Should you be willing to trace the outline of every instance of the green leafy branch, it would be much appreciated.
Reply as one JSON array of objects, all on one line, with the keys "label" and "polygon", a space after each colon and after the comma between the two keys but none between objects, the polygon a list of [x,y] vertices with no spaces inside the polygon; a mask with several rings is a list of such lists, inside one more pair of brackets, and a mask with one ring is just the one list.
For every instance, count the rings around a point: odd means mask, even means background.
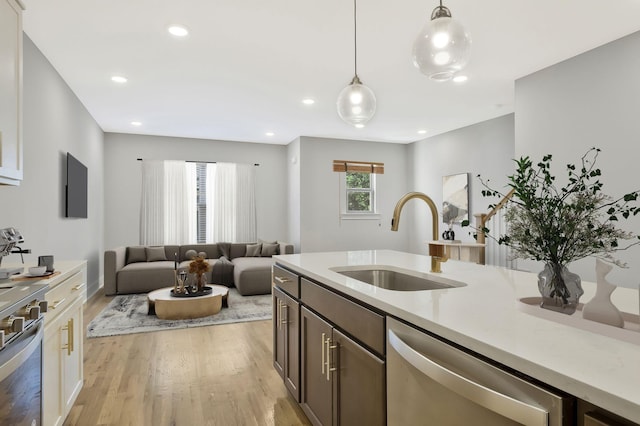
[{"label": "green leafy branch", "polygon": [[[487,227],[476,230],[513,249],[513,258],[532,259],[556,264],[565,265],[572,261],[589,256],[596,256],[620,266],[626,266],[614,258],[611,253],[629,248],[640,243],[640,237],[632,233],[620,230],[616,226],[620,219],[627,219],[640,213],[640,207],[637,203],[639,191],[634,191],[614,199],[602,193],[601,170],[595,166],[600,149],[592,148],[582,156],[580,165],[566,164],[568,184],[558,189],[555,184],[556,177],[551,174],[552,155],[546,155],[535,166],[529,157],[521,157],[516,163],[515,173],[507,177],[515,195],[507,200],[505,218],[508,225],[507,234],[494,238]],[[482,196],[505,198],[503,193],[490,187],[488,182],[478,176],[483,186]],[[620,246],[620,240],[636,240],[624,246]],[[497,204],[490,204],[489,209],[494,208]],[[468,226],[469,222],[465,221],[462,226]]]}]

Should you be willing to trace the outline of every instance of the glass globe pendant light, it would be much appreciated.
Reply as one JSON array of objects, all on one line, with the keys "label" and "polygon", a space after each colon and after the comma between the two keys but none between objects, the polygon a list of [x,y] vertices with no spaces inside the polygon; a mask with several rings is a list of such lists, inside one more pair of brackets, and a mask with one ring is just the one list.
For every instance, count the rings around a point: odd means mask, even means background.
[{"label": "glass globe pendant light", "polygon": [[373,91],[362,83],[357,74],[357,31],[356,8],[356,0],[354,2],[354,76],[351,82],[340,92],[337,102],[337,112],[341,119],[347,123],[359,128],[363,127],[373,116],[376,110],[376,99]]},{"label": "glass globe pendant light", "polygon": [[471,38],[462,25],[453,19],[450,10],[442,5],[442,0],[440,0],[440,5],[433,10],[430,21],[426,23],[413,44],[413,58],[414,64],[424,74],[436,81],[446,81],[451,79],[455,73],[463,69],[468,62],[470,52]]}]

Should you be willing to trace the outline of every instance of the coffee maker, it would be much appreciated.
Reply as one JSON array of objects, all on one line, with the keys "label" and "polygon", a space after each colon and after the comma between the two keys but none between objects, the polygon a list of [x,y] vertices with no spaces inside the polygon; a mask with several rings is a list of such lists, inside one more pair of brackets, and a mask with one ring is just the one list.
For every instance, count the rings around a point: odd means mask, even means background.
[{"label": "coffee maker", "polygon": [[[22,235],[14,228],[5,228],[0,230],[0,266],[4,257],[14,252],[14,248],[20,243],[24,242]],[[13,275],[23,273],[24,267],[12,267],[10,268],[0,268],[0,280],[9,278]],[[19,253],[24,252],[18,247]]]}]

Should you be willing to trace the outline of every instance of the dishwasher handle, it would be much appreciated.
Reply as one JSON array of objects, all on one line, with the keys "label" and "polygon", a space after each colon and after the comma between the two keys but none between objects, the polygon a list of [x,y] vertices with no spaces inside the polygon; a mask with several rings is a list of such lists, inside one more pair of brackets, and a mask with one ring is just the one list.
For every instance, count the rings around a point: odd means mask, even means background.
[{"label": "dishwasher handle", "polygon": [[455,393],[498,414],[524,425],[548,425],[548,412],[536,406],[533,406],[496,391],[460,375],[448,369],[418,352],[401,339],[393,330],[388,329],[388,342],[403,359],[431,379]]}]

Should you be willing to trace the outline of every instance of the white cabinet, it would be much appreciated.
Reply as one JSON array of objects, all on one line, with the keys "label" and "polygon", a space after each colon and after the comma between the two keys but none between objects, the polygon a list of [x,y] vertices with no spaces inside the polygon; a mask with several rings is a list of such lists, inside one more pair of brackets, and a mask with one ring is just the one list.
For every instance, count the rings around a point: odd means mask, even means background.
[{"label": "white cabinet", "polygon": [[71,409],[83,385],[83,318],[82,314],[83,304],[86,299],[86,265],[83,261],[81,265],[63,274],[64,278],[50,284],[51,287],[46,296],[49,306],[49,310],[45,315],[45,323],[43,353],[43,426],[61,425]]},{"label": "white cabinet", "polygon": [[22,19],[22,8],[20,0],[0,0],[0,184],[19,185],[23,175],[22,119]]}]

